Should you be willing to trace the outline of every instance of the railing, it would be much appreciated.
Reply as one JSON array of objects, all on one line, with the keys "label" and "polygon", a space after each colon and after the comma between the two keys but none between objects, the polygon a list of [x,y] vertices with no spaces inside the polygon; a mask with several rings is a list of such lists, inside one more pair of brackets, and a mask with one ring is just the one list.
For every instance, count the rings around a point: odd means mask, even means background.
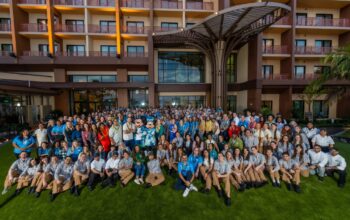
[{"label": "railing", "polygon": [[0,56],[11,56],[9,55],[13,52],[7,51],[0,51]]},{"label": "railing", "polygon": [[0,0],[0,4],[8,4],[9,2],[9,0]]},{"label": "railing", "polygon": [[147,57],[147,53],[143,52],[124,52],[124,57]]},{"label": "railing", "polygon": [[288,80],[292,78],[288,75],[283,74],[275,75],[272,74],[265,76],[263,74],[262,78],[265,80]]},{"label": "railing", "polygon": [[56,52],[55,55],[58,56],[78,56],[80,57],[85,56],[87,55],[85,51],[65,51],[63,52]]},{"label": "railing", "polygon": [[7,32],[11,31],[11,25],[7,24],[0,24],[0,31]]},{"label": "railing", "polygon": [[94,6],[109,7],[115,7],[115,0],[88,0],[87,3],[88,6]]},{"label": "railing", "polygon": [[149,8],[150,6],[150,2],[147,0],[122,0],[121,3],[121,7],[138,8]]},{"label": "railing", "polygon": [[35,4],[42,5],[46,4],[46,0],[19,0],[18,3],[19,4]]},{"label": "railing", "polygon": [[27,32],[47,32],[48,30],[48,28],[46,24],[41,24],[32,23],[28,24],[21,24],[20,27],[20,31]]},{"label": "railing", "polygon": [[103,26],[90,24],[88,28],[89,33],[116,33],[116,26]]},{"label": "railing", "polygon": [[296,75],[294,75],[294,79],[299,80],[313,80],[319,78],[319,74],[309,73],[311,74]]},{"label": "railing", "polygon": [[158,0],[154,3],[155,5],[154,6],[155,8],[170,9],[182,9],[183,7],[183,3],[182,1],[172,0],[173,1],[169,0]]},{"label": "railing", "polygon": [[308,18],[297,18],[296,23],[297,25],[302,26],[323,26],[340,27],[350,27],[350,19],[326,19],[320,18],[310,17]]},{"label": "railing", "polygon": [[29,57],[38,56],[48,56],[49,52],[47,51],[23,51],[23,56],[31,56]]},{"label": "railing", "polygon": [[287,54],[288,52],[288,47],[285,45],[281,46],[263,46],[263,49],[262,50],[264,54]]},{"label": "railing", "polygon": [[85,25],[71,25],[59,24],[55,26],[55,32],[69,32],[80,33],[84,33],[85,31]]},{"label": "railing", "polygon": [[84,0],[55,0],[54,3],[56,5],[65,5],[69,6],[67,5],[72,6],[84,6]]},{"label": "railing", "polygon": [[165,27],[155,26],[154,29],[155,32],[163,32],[174,31],[179,30],[182,28],[180,27]]},{"label": "railing", "polygon": [[314,55],[322,55],[327,54],[332,52],[337,48],[333,47],[321,47],[309,46],[303,47],[297,46],[295,49],[295,54],[301,55],[299,54]]},{"label": "railing", "polygon": [[147,34],[147,32],[149,29],[149,27],[141,27],[127,26],[123,26],[122,29],[122,33],[137,34]]},{"label": "railing", "polygon": [[277,21],[274,25],[291,25],[291,20],[289,16],[286,16]]},{"label": "railing", "polygon": [[186,4],[186,9],[197,10],[213,10],[214,8],[214,3],[212,1],[208,2],[195,2],[187,1]]},{"label": "railing", "polygon": [[115,52],[98,51],[90,51],[89,54],[89,56],[96,57],[117,57],[117,53]]}]

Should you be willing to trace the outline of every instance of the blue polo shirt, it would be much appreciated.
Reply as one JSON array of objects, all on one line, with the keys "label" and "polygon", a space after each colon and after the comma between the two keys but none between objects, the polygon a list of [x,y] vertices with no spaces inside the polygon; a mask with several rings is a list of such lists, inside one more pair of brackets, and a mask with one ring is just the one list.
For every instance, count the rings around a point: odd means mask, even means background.
[{"label": "blue polo shirt", "polygon": [[72,150],[72,148],[69,148],[68,151],[68,155],[69,155],[71,156],[73,161],[76,161],[77,160],[79,155],[83,150],[84,149],[80,146],[73,149],[75,150]]},{"label": "blue polo shirt", "polygon": [[[20,136],[18,136],[13,139],[12,143],[16,144],[19,148],[25,148],[30,145],[34,143],[35,143],[35,139],[31,136],[30,136],[27,138],[20,138]],[[16,148],[14,148],[14,153],[16,154],[20,154],[22,151]],[[32,150],[32,148],[30,148],[25,151],[25,152],[30,153]]]},{"label": "blue polo shirt", "polygon": [[183,176],[187,176],[187,173],[190,172],[193,174],[194,174],[194,169],[191,163],[187,162],[185,165],[183,162],[179,162],[178,165],[178,172],[180,175],[180,172]]},{"label": "blue polo shirt", "polygon": [[196,155],[191,154],[188,159],[188,162],[192,165],[194,170],[197,170],[198,166],[202,164],[203,162],[203,157],[199,155],[195,156]]},{"label": "blue polo shirt", "polygon": [[52,133],[57,134],[55,135],[59,134],[57,135],[63,135],[65,127],[66,126],[60,125],[61,126],[55,125],[52,129]]}]

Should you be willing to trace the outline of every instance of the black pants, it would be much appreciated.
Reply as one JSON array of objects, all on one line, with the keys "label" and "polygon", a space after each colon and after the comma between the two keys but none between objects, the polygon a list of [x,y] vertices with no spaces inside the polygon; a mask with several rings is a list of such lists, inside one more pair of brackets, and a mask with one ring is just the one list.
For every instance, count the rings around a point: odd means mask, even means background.
[{"label": "black pants", "polygon": [[340,170],[332,169],[328,169],[327,171],[326,169],[327,176],[334,176],[334,173],[338,173],[339,174],[338,185],[338,186],[341,185],[345,185],[346,181],[346,170]]},{"label": "black pants", "polygon": [[107,176],[107,177],[103,182],[104,185],[115,185],[119,177],[118,173],[113,173],[111,176]]},{"label": "black pants", "polygon": [[102,180],[101,176],[99,175],[101,174],[98,174],[91,172],[89,176],[89,180],[88,181],[87,186],[92,186],[90,187],[94,186],[95,183]]}]

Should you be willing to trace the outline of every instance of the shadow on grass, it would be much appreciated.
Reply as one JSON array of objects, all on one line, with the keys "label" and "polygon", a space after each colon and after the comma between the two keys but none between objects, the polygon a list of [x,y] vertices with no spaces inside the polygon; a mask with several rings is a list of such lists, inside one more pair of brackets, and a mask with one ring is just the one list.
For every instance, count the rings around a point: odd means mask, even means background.
[{"label": "shadow on grass", "polygon": [[0,208],[4,207],[4,206],[12,200],[17,196],[16,193],[12,193],[6,200],[1,203],[0,204]]}]

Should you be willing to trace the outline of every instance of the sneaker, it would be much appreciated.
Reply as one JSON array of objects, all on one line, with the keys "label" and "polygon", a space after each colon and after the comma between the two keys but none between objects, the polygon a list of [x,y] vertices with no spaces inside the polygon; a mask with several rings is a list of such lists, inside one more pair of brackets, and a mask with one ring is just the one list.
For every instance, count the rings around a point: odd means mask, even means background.
[{"label": "sneaker", "polygon": [[79,192],[78,187],[75,187],[74,192],[74,196],[78,197],[79,196]]},{"label": "sneaker", "polygon": [[190,191],[191,191],[189,187],[187,187],[183,193],[183,196],[184,198],[188,196]]},{"label": "sneaker", "polygon": [[16,189],[15,194],[17,196],[20,194],[21,190],[20,189]]},{"label": "sneaker", "polygon": [[8,192],[8,189],[6,188],[4,188],[1,194],[4,195]]},{"label": "sneaker", "polygon": [[295,192],[300,193],[301,193],[301,189],[299,185],[294,185]]},{"label": "sneaker", "polygon": [[135,179],[134,182],[138,185],[140,185],[140,183],[139,179]]},{"label": "sneaker", "polygon": [[231,206],[231,198],[227,197],[225,199],[225,205],[227,206]]},{"label": "sneaker", "polygon": [[198,191],[198,190],[192,183],[190,186],[190,190],[193,191],[199,192]]},{"label": "sneaker", "polygon": [[272,182],[272,186],[275,187],[277,187],[277,182]]},{"label": "sneaker", "polygon": [[219,198],[221,198],[223,196],[222,191],[221,189],[215,188],[217,192]]},{"label": "sneaker", "polygon": [[289,182],[289,184],[287,184],[287,188],[290,192],[292,190],[292,186]]},{"label": "sneaker", "polygon": [[50,201],[53,202],[55,200],[56,196],[57,195],[52,193],[50,196]]},{"label": "sneaker", "polygon": [[281,184],[282,183],[278,182],[276,183],[276,187],[281,188]]},{"label": "sneaker", "polygon": [[142,178],[139,179],[140,184],[144,184],[144,182]]},{"label": "sneaker", "polygon": [[37,198],[39,198],[40,194],[40,192],[35,192],[34,196]]}]

